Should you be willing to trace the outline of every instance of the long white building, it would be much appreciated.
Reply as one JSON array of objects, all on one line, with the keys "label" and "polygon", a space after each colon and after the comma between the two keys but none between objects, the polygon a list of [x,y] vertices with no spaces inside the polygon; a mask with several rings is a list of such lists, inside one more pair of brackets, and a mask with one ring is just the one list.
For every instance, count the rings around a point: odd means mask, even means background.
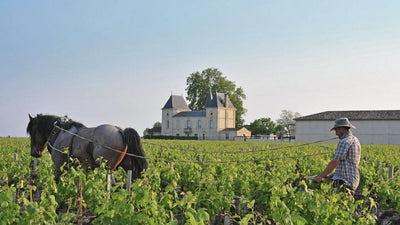
[{"label": "long white building", "polygon": [[[362,144],[383,144],[400,145],[400,110],[366,110],[364,111],[328,111],[314,114],[297,118],[295,118],[295,134],[296,142],[312,142],[329,139],[330,138],[336,137],[335,133],[330,131],[334,124],[335,119],[342,117],[347,117],[354,126],[356,126],[356,129],[352,129],[353,134],[358,137]],[[337,142],[337,140],[327,141],[328,142]]]}]

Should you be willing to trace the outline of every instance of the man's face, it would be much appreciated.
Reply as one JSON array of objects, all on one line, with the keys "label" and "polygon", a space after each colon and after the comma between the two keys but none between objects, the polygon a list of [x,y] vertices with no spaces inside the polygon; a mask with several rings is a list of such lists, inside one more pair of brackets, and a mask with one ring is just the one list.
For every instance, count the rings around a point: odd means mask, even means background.
[{"label": "man's face", "polygon": [[346,134],[347,130],[346,128],[342,127],[339,127],[335,128],[336,135],[340,138],[341,137],[345,134]]}]

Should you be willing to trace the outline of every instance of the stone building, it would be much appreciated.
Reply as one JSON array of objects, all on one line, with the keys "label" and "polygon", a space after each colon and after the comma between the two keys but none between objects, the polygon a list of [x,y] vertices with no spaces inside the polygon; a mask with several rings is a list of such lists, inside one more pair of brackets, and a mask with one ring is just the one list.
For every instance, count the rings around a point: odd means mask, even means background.
[{"label": "stone building", "polygon": [[242,138],[251,136],[251,132],[245,128],[235,128],[235,123],[236,109],[230,100],[228,95],[223,93],[217,93],[213,95],[209,91],[203,111],[194,111],[190,110],[186,102],[182,96],[171,95],[162,109],[162,127],[161,134],[168,136],[194,136],[201,140],[233,140],[240,136]]}]

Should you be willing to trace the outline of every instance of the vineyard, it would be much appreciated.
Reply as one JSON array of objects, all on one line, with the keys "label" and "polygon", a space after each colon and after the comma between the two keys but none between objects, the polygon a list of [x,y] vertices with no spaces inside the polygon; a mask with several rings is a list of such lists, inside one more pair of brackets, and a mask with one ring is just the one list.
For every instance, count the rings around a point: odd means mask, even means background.
[{"label": "vineyard", "polygon": [[50,155],[47,150],[43,157],[34,161],[30,154],[30,143],[28,138],[0,138],[0,149],[2,156],[0,163],[0,224],[249,224],[393,224],[399,222],[400,202],[400,146],[380,145],[362,145],[362,155],[359,167],[361,179],[359,189],[354,193],[349,191],[337,192],[330,181],[326,180],[317,184],[306,178],[321,172],[333,156],[336,144],[315,143],[309,144],[274,142],[193,141],[161,140],[143,140],[143,145],[150,168],[143,174],[143,178],[128,184],[126,172],[121,168],[115,171],[115,184],[108,189],[106,179],[109,172],[102,163],[101,167],[88,172],[79,167],[64,165],[64,171],[59,183],[54,182],[53,165]]}]

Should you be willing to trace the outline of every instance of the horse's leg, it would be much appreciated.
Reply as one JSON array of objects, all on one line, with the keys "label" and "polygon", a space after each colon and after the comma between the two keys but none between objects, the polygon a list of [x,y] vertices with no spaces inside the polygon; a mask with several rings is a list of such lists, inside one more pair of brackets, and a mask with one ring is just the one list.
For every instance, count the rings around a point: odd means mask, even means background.
[{"label": "horse's leg", "polygon": [[59,183],[60,178],[61,174],[61,172],[60,168],[56,166],[54,173],[54,178],[57,184],[58,183]]},{"label": "horse's leg", "polygon": [[141,177],[141,173],[137,168],[133,166],[132,157],[133,156],[125,156],[120,165],[127,173],[129,169],[130,170],[132,171],[132,178],[131,176],[132,181],[135,181],[136,179]]},{"label": "horse's leg", "polygon": [[133,168],[132,159],[131,161],[131,156],[125,155],[125,156],[122,161],[121,160],[120,167],[121,165],[123,169],[127,172],[128,170],[132,170]]},{"label": "horse's leg", "polygon": [[56,183],[58,183],[61,175],[62,174],[61,167],[64,163],[66,163],[68,159],[68,155],[58,152],[53,151],[52,155],[52,161],[53,161],[55,165],[55,169],[54,174]]},{"label": "horse's leg", "polygon": [[93,158],[93,152],[95,147],[94,146],[93,142],[87,142],[86,144],[82,144],[82,149],[80,150],[82,153],[79,159],[79,160],[87,170],[92,169],[99,166],[98,162]]}]

